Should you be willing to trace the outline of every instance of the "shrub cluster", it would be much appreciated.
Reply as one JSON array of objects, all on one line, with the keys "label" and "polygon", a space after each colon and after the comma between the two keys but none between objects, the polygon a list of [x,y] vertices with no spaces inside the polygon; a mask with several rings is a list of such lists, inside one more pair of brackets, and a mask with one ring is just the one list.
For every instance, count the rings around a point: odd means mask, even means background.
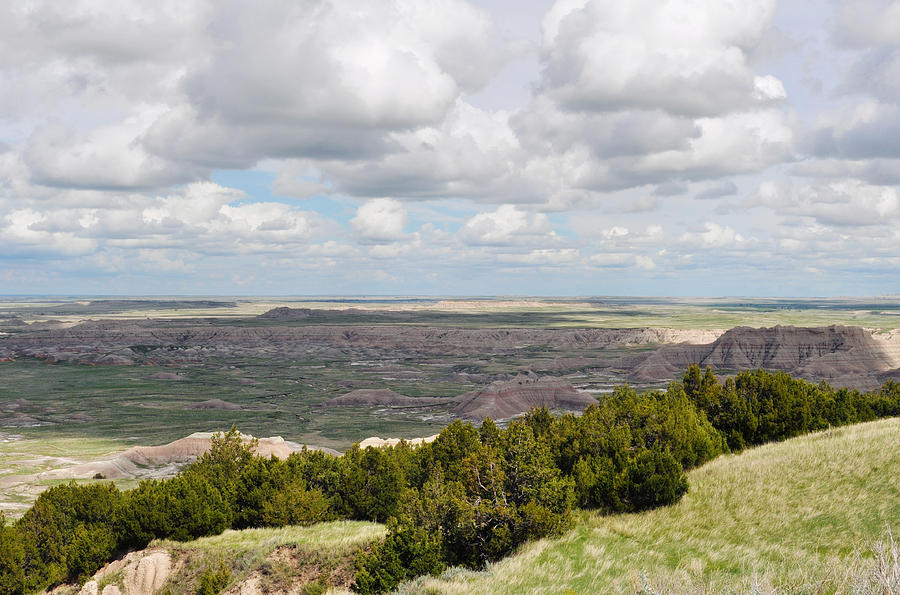
[{"label": "shrub cluster", "polygon": [[682,380],[683,388],[691,400],[727,441],[729,448],[734,452],[753,445],[780,440],[831,427],[869,421],[880,418],[900,415],[900,383],[889,381],[876,391],[864,393],[844,388],[836,389],[824,382],[814,384],[795,378],[784,372],[773,373],[760,370],[742,372],[720,384],[709,368],[703,373],[697,365],[689,367]]},{"label": "shrub cluster", "polygon": [[[62,582],[84,580],[117,554],[161,538],[188,540],[234,528],[307,524],[339,518],[387,522],[389,536],[357,559],[356,590],[366,593],[388,591],[400,582],[422,574],[435,574],[452,565],[476,568],[507,555],[525,541],[559,533],[570,527],[573,506],[611,512],[644,510],[674,503],[688,490],[685,470],[700,465],[721,453],[829,427],[900,414],[900,384],[888,382],[880,390],[865,393],[805,382],[783,373],[743,372],[721,384],[711,372],[691,365],[680,382],[672,382],[666,390],[639,394],[627,386],[619,387],[579,415],[552,416],[546,409],[535,409],[503,430],[488,418],[478,428],[456,420],[443,430],[432,443],[414,447],[402,442],[395,447],[351,449],[340,458],[305,450],[283,460],[254,456],[236,428],[214,437],[209,451],[171,480],[144,480],[133,490],[122,492],[109,482],[59,485],[44,491],[23,517],[8,527],[0,514],[0,593],[31,593]],[[211,593],[227,586],[230,576],[210,572],[198,589]]]}]

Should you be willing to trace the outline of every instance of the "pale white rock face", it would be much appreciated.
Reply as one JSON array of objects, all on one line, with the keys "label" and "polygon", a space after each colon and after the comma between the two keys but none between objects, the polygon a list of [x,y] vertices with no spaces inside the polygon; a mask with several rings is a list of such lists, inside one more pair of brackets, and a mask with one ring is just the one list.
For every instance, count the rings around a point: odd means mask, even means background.
[{"label": "pale white rock face", "polygon": [[260,586],[260,582],[258,577],[252,577],[240,585],[239,590],[239,595],[263,595],[263,592]]},{"label": "pale white rock face", "polygon": [[[163,586],[171,571],[171,557],[167,551],[157,551],[146,555],[134,566],[129,567],[124,578],[125,595],[152,595]],[[103,595],[108,595],[104,589]]]},{"label": "pale white rock face", "polygon": [[[369,447],[396,446],[403,439],[399,438],[387,438],[383,439],[379,437],[370,437],[358,443],[361,450]],[[419,445],[431,442],[437,438],[437,434],[421,438],[414,438],[404,439],[411,445]]]},{"label": "pale white rock face", "polygon": [[[112,562],[98,572],[93,580],[87,581],[77,595],[153,595],[161,589],[172,572],[172,561],[169,551],[158,549],[137,552],[131,552],[123,558]],[[124,571],[123,588],[113,584],[106,585],[101,591],[98,584],[99,579]]]},{"label": "pale white rock face", "polygon": [[892,368],[900,367],[900,329],[895,329],[888,331],[877,331],[874,329],[866,329],[872,333],[872,337],[881,347],[885,356],[889,359]]}]

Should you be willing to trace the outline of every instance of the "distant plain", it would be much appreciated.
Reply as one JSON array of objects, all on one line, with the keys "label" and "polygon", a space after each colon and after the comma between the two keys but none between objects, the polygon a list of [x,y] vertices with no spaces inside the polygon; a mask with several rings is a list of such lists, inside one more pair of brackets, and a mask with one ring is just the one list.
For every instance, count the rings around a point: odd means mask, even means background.
[{"label": "distant plain", "polygon": [[210,317],[227,320],[259,315],[274,307],[308,308],[322,310],[339,310],[354,308],[363,311],[387,311],[408,313],[406,323],[435,325],[500,327],[509,326],[539,327],[576,326],[612,328],[658,327],[696,329],[725,329],[740,325],[765,326],[784,324],[803,326],[826,326],[832,324],[850,324],[869,328],[888,329],[900,328],[900,296],[860,298],[645,298],[638,297],[532,298],[479,297],[475,298],[363,297],[226,297],[218,296],[185,298],[141,297],[52,297],[0,296],[0,315],[17,315],[30,322],[51,320],[76,321],[93,318],[127,319],[164,318],[170,319]]},{"label": "distant plain", "polygon": [[[586,356],[600,361],[640,352],[651,345],[586,352],[582,350],[523,349],[512,354],[449,355],[414,358],[375,352],[363,359],[354,354],[305,359],[217,358],[181,365],[86,366],[24,358],[0,363],[0,507],[20,511],[50,480],[15,486],[16,476],[29,475],[121,451],[132,446],[162,444],[195,432],[221,430],[237,425],[243,432],[342,450],[369,436],[424,436],[436,433],[451,419],[441,407],[403,409],[323,408],[315,405],[356,388],[388,388],[408,396],[454,397],[490,381],[528,370],[545,368],[598,395],[622,380],[598,374],[588,366],[563,364]],[[900,328],[900,297],[835,299],[531,298],[277,298],[215,297],[168,298],[28,297],[0,297],[0,333],[11,334],[98,319],[147,320],[254,327],[276,324],[301,325],[422,325],[453,328],[625,328],[726,329],[736,326],[760,327],[787,324],[808,326],[853,325],[884,331]],[[318,314],[310,318],[277,323],[257,316],[275,307],[308,308]],[[241,408],[234,410],[188,408],[209,399],[221,399]],[[2,409],[20,398],[29,402],[14,422]],[[129,487],[129,480],[120,480],[120,487]]]}]

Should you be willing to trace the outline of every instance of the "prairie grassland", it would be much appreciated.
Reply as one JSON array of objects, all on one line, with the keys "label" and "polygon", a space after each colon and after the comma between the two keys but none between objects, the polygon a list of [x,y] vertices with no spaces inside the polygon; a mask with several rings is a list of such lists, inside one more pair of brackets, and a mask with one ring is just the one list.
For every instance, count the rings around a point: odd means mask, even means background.
[{"label": "prairie grassland", "polygon": [[243,592],[242,584],[255,576],[257,592],[324,592],[332,580],[339,580],[347,585],[352,578],[353,561],[360,551],[386,534],[386,527],[377,523],[350,521],[334,521],[305,527],[291,526],[279,528],[251,529],[238,531],[230,530],[218,535],[183,543],[159,539],[151,543],[150,548],[160,547],[168,550],[176,561],[175,570],[163,590],[177,595],[196,593],[202,573],[224,568],[228,575],[229,592]]},{"label": "prairie grassland", "polygon": [[[741,325],[760,327],[787,324],[806,326],[826,326],[832,324],[846,324],[881,329],[900,329],[900,300],[897,296],[862,298],[793,299],[789,298],[648,298],[632,297],[566,298],[426,298],[382,297],[378,298],[304,297],[216,297],[169,298],[132,296],[123,299],[77,298],[34,298],[4,299],[0,295],[0,315],[17,316],[28,322],[55,320],[70,323],[99,318],[127,320],[160,319],[185,321],[214,320],[219,323],[270,324],[252,318],[276,307],[304,308],[337,311],[352,308],[357,316],[351,318],[341,315],[292,324],[343,324],[363,322],[367,324],[420,324],[440,326],[500,328],[510,326],[534,328],[572,327],[600,327],[619,328],[664,327],[683,329],[725,329]],[[401,314],[400,318],[378,318],[386,312]]]},{"label": "prairie grassland", "polygon": [[251,552],[264,556],[277,547],[293,547],[319,553],[340,552],[352,547],[366,544],[382,538],[386,533],[385,526],[377,523],[360,521],[333,521],[304,527],[296,526],[289,526],[277,528],[260,528],[241,530],[228,530],[219,535],[202,538],[188,542],[178,542],[163,540],[152,542],[151,547],[157,546],[172,550],[197,551],[214,555],[229,555]]},{"label": "prairie grassland", "polygon": [[0,432],[0,456],[12,458],[17,457],[39,457],[72,459],[78,461],[87,460],[123,450],[128,447],[124,441],[111,438],[62,436],[58,437],[43,437],[39,439],[25,438],[18,434]]},{"label": "prairie grassland", "polygon": [[824,593],[869,592],[860,586],[877,570],[873,546],[890,539],[888,531],[900,529],[900,419],[896,418],[827,431],[719,458],[690,473],[690,491],[677,505],[640,514],[609,516],[581,512],[576,528],[561,538],[538,541],[480,573],[451,569],[441,578],[419,579],[400,590],[407,592],[469,593],[726,593],[730,592],[785,593]]},{"label": "prairie grassland", "polygon": [[[64,480],[39,480],[35,477],[42,472],[96,459],[126,449],[123,442],[111,439],[86,437],[82,438],[68,437],[50,437],[38,439],[25,438],[20,434],[11,434],[0,431],[0,509],[15,519],[26,511],[40,492],[50,485],[58,483]],[[126,486],[127,482],[116,482],[121,489]]]}]

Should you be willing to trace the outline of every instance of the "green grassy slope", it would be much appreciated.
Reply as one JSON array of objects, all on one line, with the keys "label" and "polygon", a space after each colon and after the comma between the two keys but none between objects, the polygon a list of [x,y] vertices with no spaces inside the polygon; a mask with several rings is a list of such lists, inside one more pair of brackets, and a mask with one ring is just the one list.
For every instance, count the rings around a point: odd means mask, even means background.
[{"label": "green grassy slope", "polygon": [[640,514],[610,516],[582,513],[575,529],[562,538],[537,542],[479,574],[451,570],[440,579],[422,579],[404,588],[410,592],[468,593],[729,592],[849,592],[873,565],[872,544],[888,539],[888,527],[900,533],[900,419],[895,418],[822,432],[780,443],[769,444],[738,455],[723,456],[690,473],[690,491],[677,505]]},{"label": "green grassy slope", "polygon": [[[167,550],[172,560],[172,570],[159,592],[174,595],[192,595],[197,592],[203,574],[207,571],[225,571],[227,576],[225,592],[273,592],[322,593],[335,584],[346,587],[353,580],[353,563],[359,552],[384,536],[386,532],[384,525],[369,522],[347,521],[322,522],[308,527],[291,526],[276,528],[249,529],[241,531],[229,530],[221,534],[186,542],[158,540],[151,543],[147,551]],[[102,590],[105,585],[117,585],[125,593],[125,572],[119,567],[108,566],[93,577]],[[55,595],[77,595],[81,585],[69,584],[54,589]]]},{"label": "green grassy slope", "polygon": [[149,546],[167,549],[175,558],[177,571],[170,576],[162,591],[177,595],[194,595],[202,573],[207,569],[226,568],[230,576],[228,587],[232,592],[241,590],[241,585],[254,577],[259,589],[265,592],[323,592],[333,583],[346,584],[353,579],[353,562],[362,549],[383,537],[386,531],[384,526],[376,523],[351,521],[334,521],[303,527],[264,528],[239,531],[230,530],[218,535],[183,543],[168,541],[155,541]]}]

